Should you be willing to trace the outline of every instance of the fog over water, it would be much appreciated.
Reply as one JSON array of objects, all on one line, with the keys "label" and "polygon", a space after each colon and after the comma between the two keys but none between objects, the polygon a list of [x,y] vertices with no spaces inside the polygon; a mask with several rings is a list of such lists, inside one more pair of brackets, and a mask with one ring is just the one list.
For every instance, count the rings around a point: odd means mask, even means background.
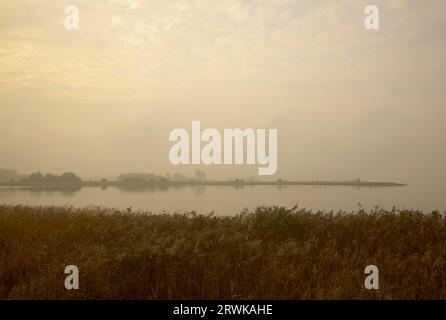
[{"label": "fog over water", "polygon": [[72,32],[64,28],[64,1],[1,1],[0,8],[0,167],[26,174],[38,171],[56,173],[73,172],[83,178],[116,176],[129,172],[180,173],[191,176],[196,169],[203,169],[211,179],[243,178],[257,175],[256,165],[174,166],[169,161],[169,132],[176,127],[191,130],[192,120],[201,121],[202,128],[276,128],[278,132],[278,172],[270,179],[307,180],[357,180],[408,182],[409,187],[391,189],[302,187],[241,189],[208,187],[200,194],[199,188],[136,193],[127,193],[114,189],[84,189],[70,194],[7,190],[0,190],[0,202],[100,204],[158,209],[236,210],[261,203],[290,205],[296,203],[316,209],[354,208],[358,203],[413,206],[428,209],[444,205],[446,173],[446,107],[446,25],[444,21],[446,2],[438,0],[420,1],[378,0],[373,2],[380,8],[380,29],[372,31],[364,29],[364,8],[370,2],[359,0],[327,1],[255,1],[233,0],[224,1],[102,0],[95,1],[79,0],[80,29]]}]

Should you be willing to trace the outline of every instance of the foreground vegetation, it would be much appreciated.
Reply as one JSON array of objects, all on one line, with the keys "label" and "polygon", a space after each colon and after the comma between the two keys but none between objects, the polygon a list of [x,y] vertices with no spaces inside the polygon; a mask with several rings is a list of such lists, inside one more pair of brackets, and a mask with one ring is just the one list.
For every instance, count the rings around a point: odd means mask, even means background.
[{"label": "foreground vegetation", "polygon": [[[353,214],[313,213],[304,209],[261,208],[232,217],[201,216],[194,213],[153,215],[147,213],[95,208],[0,206],[0,299],[75,299],[79,298],[100,299],[344,299],[413,299],[446,298],[446,217],[437,213],[428,214],[412,211],[386,211],[378,209],[368,212],[360,211]],[[364,267],[371,264],[378,265],[380,272],[380,290],[366,290],[364,286]],[[65,265],[78,265],[80,272],[80,289],[68,291],[64,287]]]}]

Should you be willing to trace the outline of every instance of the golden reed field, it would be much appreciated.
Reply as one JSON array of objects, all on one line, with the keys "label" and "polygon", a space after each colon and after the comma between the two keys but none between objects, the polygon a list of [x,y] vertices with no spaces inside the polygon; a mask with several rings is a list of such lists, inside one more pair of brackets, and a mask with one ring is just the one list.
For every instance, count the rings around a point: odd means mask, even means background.
[{"label": "golden reed field", "polygon": [[[354,213],[317,213],[298,208],[260,207],[251,212],[246,211],[232,217],[223,217],[191,213],[177,214],[155,214],[91,207],[87,208],[7,206],[0,206],[0,299],[442,299],[446,298],[446,218],[438,212],[427,214],[421,212],[398,210],[387,211],[377,208],[368,213],[362,210]],[[379,266],[380,290],[365,290],[364,285],[364,267],[371,264]],[[80,271],[79,290],[66,290],[64,286],[64,268],[68,265],[77,265]]]}]

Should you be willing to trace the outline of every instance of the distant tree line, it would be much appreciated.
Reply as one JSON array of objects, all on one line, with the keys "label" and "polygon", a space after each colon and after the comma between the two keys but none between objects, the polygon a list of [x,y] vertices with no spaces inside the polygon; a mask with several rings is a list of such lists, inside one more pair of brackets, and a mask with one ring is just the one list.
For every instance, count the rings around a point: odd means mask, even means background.
[{"label": "distant tree line", "polygon": [[4,169],[0,169],[0,182],[12,182],[19,181],[20,179],[20,177],[18,173],[14,170]]},{"label": "distant tree line", "polygon": [[200,170],[196,170],[194,176],[195,177],[188,177],[182,174],[178,173],[171,175],[169,174],[163,175],[152,173],[131,173],[121,174],[117,179],[118,182],[123,183],[135,184],[142,183],[149,183],[160,184],[172,182],[183,182],[202,181],[206,181],[206,175],[204,171]]},{"label": "distant tree line", "polygon": [[49,173],[48,173],[44,175],[42,173],[38,172],[37,173],[33,173],[27,178],[25,178],[21,179],[21,182],[34,183],[81,183],[82,179],[80,178],[75,174],[71,172],[64,173],[61,175],[57,175]]}]

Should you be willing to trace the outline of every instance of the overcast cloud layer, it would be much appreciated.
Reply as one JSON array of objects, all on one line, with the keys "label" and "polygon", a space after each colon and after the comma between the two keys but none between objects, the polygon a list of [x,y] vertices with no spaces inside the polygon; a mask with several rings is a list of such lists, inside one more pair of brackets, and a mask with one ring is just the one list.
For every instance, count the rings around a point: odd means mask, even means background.
[{"label": "overcast cloud layer", "polygon": [[[356,178],[410,182],[446,179],[446,145],[446,58],[446,2],[442,0],[397,0],[375,1],[381,11],[381,28],[377,31],[366,31],[363,26],[367,1],[298,0],[208,1],[79,0],[71,2],[49,0],[33,1],[1,1],[0,8],[0,168],[12,168],[24,173],[38,171],[59,173],[72,170],[84,177],[117,175],[122,172],[193,172],[197,167],[175,167],[168,162],[168,133],[172,128],[184,127],[190,130],[191,120],[200,120],[203,127],[230,128],[279,128],[279,161],[277,177],[292,179],[351,179]],[[210,177],[256,176],[257,166],[215,166],[205,168]],[[78,5],[80,12],[80,30],[71,32],[64,28],[65,6],[71,3]]]}]

